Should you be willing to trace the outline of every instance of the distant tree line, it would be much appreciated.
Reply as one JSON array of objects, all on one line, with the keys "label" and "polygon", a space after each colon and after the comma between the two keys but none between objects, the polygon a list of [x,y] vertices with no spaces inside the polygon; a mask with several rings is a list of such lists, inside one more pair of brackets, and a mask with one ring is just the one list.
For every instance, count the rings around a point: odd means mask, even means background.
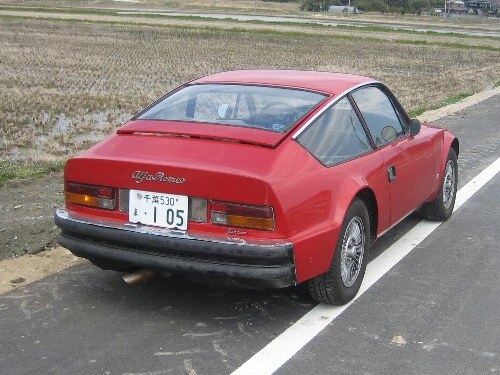
[{"label": "distant tree line", "polygon": [[[362,11],[388,13],[398,13],[403,14],[407,13],[416,14],[420,14],[429,10],[435,7],[443,7],[443,0],[351,0],[351,6],[355,7]],[[349,4],[349,0],[301,0],[300,3],[300,9],[308,11],[327,11],[331,5],[346,6]],[[290,2],[286,0],[282,2]]]}]

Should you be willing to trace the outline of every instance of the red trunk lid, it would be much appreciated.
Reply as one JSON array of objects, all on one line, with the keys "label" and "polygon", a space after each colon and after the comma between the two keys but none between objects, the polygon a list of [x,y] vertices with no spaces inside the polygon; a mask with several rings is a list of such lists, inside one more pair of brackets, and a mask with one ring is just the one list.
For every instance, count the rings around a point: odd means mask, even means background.
[{"label": "red trunk lid", "polygon": [[[223,142],[219,140],[193,138],[182,136],[159,136],[157,132],[144,132],[132,134],[120,131],[79,156],[68,161],[65,173],[65,180],[111,187],[143,190],[246,203],[268,204],[270,199],[269,181],[273,178],[273,156],[278,150],[247,143]],[[240,202],[243,196],[246,202]]]}]

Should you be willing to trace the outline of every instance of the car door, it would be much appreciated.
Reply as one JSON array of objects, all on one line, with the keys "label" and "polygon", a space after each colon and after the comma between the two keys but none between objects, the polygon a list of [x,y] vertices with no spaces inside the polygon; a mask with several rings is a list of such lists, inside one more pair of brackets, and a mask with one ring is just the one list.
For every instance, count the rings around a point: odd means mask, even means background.
[{"label": "car door", "polygon": [[433,187],[436,174],[434,161],[435,155],[433,144],[429,138],[422,134],[415,136],[409,134],[407,118],[402,110],[382,86],[370,86],[359,89],[352,93],[352,97],[361,113],[377,151],[382,153],[386,169],[391,208],[390,221],[393,225],[420,206],[429,196]]}]

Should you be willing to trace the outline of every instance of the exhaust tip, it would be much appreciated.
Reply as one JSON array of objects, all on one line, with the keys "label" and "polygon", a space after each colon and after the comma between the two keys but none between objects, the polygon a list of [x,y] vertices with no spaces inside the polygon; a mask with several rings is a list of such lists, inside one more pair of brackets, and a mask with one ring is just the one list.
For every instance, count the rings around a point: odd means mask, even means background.
[{"label": "exhaust tip", "polygon": [[153,271],[148,269],[143,269],[122,276],[123,281],[130,285],[134,285],[143,282],[152,278],[157,274]]}]

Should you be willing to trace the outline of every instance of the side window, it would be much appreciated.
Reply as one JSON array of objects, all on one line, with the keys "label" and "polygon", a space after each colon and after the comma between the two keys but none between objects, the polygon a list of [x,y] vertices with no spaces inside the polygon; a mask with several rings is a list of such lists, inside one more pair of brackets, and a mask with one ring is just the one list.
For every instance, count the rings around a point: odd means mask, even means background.
[{"label": "side window", "polygon": [[390,142],[405,133],[398,116],[390,100],[385,93],[375,86],[356,90],[352,95],[366,122],[376,146],[380,146]]},{"label": "side window", "polygon": [[325,165],[330,166],[348,160],[365,153],[371,150],[368,139],[361,123],[348,98],[344,98],[327,110],[296,139],[303,146]]},{"label": "side window", "polygon": [[247,99],[245,95],[239,94],[238,94],[236,102],[235,112],[234,117],[237,119],[242,119],[247,118],[250,116],[250,112]]}]

